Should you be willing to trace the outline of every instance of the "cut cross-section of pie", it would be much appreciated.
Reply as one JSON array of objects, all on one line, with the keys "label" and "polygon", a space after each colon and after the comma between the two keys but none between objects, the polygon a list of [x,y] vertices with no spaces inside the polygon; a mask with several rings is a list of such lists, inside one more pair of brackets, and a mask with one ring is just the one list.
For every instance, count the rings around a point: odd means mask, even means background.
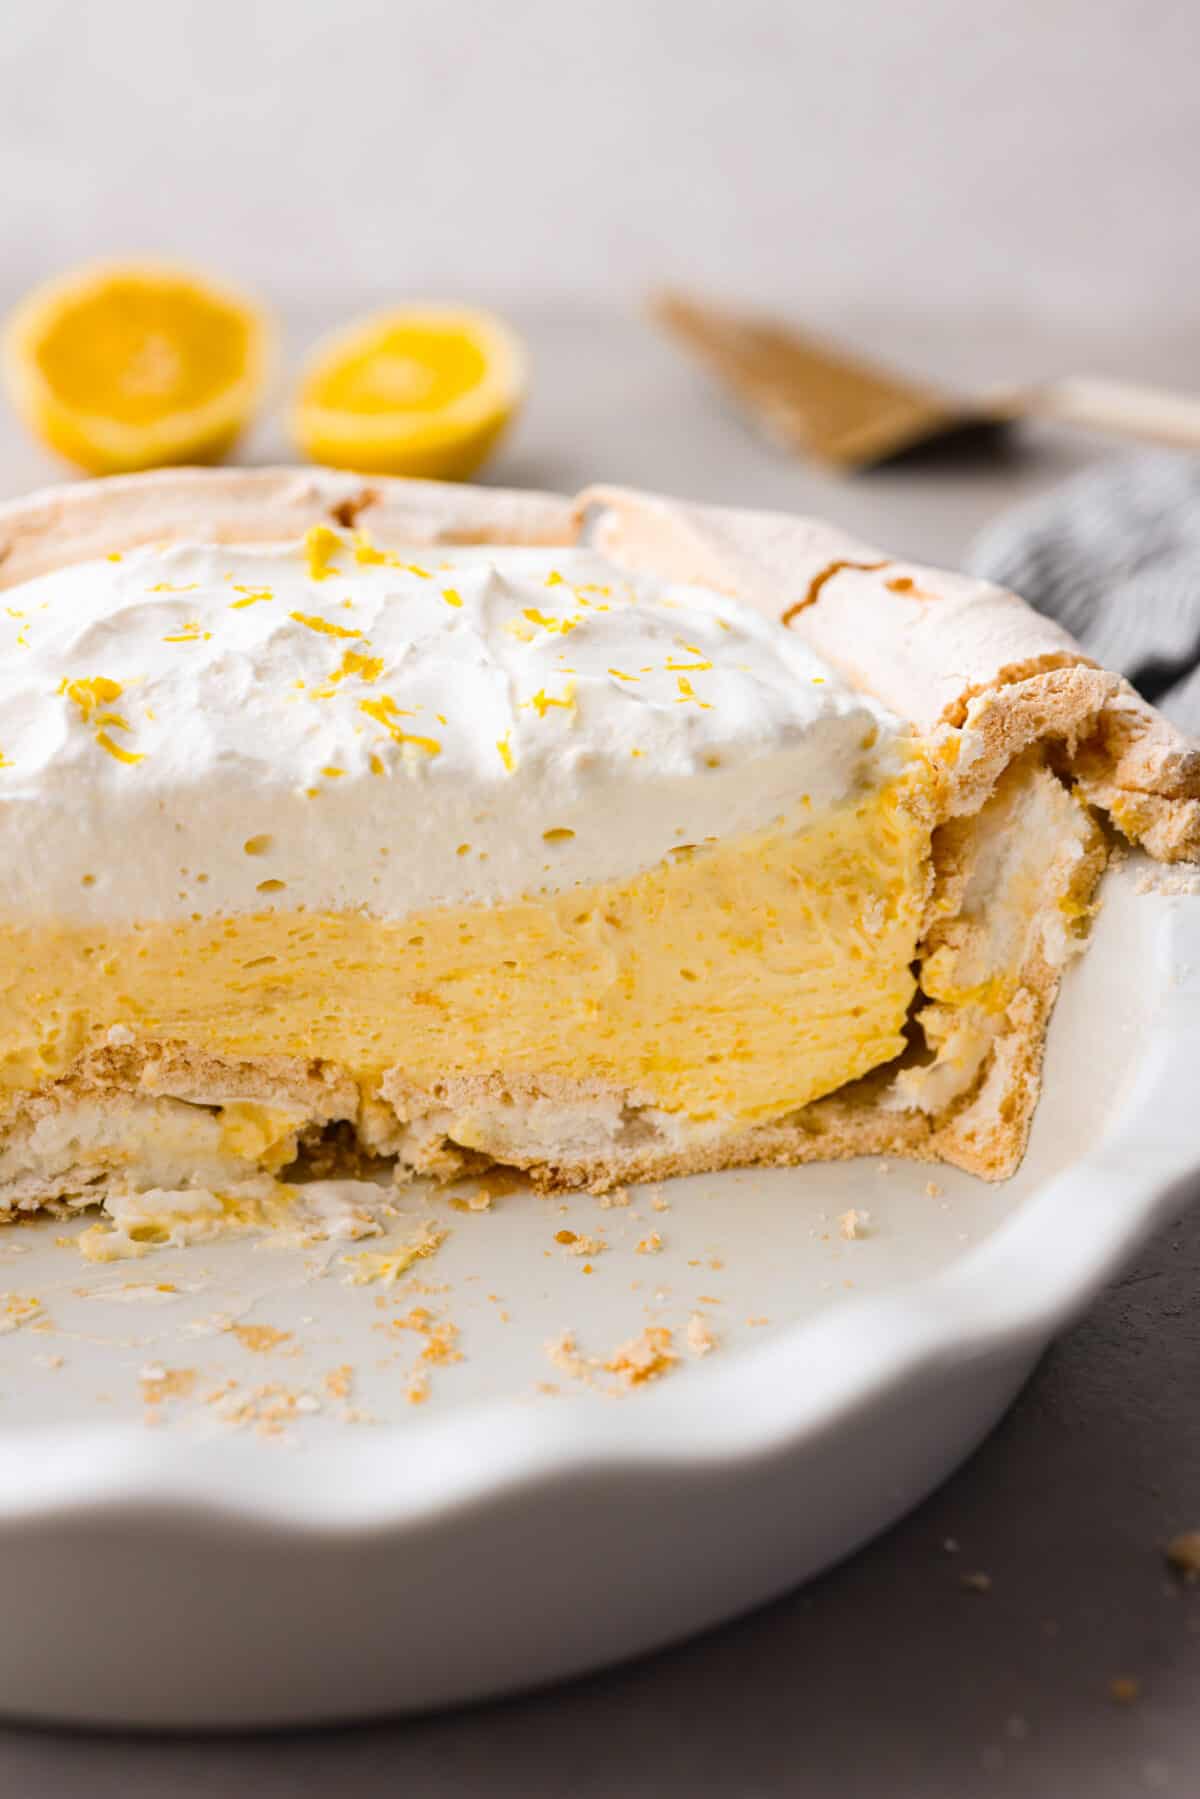
[{"label": "cut cross-section of pie", "polygon": [[1083,940],[1097,882],[1117,833],[1167,860],[1200,855],[1200,752],[1050,623],[997,588],[888,559],[819,524],[603,490],[568,500],[287,471],[173,473],[93,483],[0,508],[0,1208],[119,1203],[152,1191],[255,1191],[295,1167],[356,1168],[367,1157],[442,1176],[495,1161],[550,1185],[598,1184],[734,1165],[884,1152],[945,1161],[995,1178],[1018,1163],[1037,1094],[1043,1037],[1061,971]]}]

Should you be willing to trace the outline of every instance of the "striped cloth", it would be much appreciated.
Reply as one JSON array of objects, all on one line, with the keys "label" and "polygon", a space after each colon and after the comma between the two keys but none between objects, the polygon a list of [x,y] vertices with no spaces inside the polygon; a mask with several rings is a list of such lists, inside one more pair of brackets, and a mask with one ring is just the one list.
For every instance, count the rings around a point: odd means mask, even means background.
[{"label": "striped cloth", "polygon": [[1100,663],[1124,673],[1141,692],[1184,730],[1200,736],[1200,458],[1170,453],[1142,454],[1108,463],[998,517],[975,541],[967,561],[971,571],[1017,591],[1038,609],[1060,621]]}]

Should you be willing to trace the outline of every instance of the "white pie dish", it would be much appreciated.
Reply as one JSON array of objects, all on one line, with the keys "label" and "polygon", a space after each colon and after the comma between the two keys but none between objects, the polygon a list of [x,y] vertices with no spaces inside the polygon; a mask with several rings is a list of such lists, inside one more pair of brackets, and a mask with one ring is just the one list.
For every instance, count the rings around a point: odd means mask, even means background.
[{"label": "white pie dish", "polygon": [[[96,1269],[56,1242],[62,1227],[44,1222],[14,1229],[0,1277],[11,1291],[37,1292],[53,1328],[7,1334],[0,1386],[0,1581],[6,1609],[0,1676],[4,1712],[61,1721],[152,1726],[257,1726],[415,1710],[519,1689],[635,1654],[725,1618],[813,1575],[895,1520],[950,1470],[995,1422],[1042,1351],[1200,1171],[1200,1136],[1191,1105],[1200,1050],[1200,896],[1145,891],[1148,865],[1135,858],[1110,877],[1090,953],[1069,973],[1050,1033],[1044,1091],[1027,1160],[1013,1181],[992,1187],[950,1170],[863,1162],[699,1177],[663,1189],[671,1210],[602,1211],[594,1197],[505,1199],[480,1218],[450,1214],[454,1238],[421,1272],[463,1324],[464,1362],[435,1372],[430,1404],[407,1408],[398,1369],[373,1366],[393,1344],[374,1330],[394,1309],[375,1288],[344,1286],[337,1263],[314,1285],[304,1255],[233,1241]],[[188,1362],[241,1380],[319,1386],[321,1369],[355,1363],[379,1425],[339,1423],[328,1406],[277,1439],[217,1427],[205,1407],[169,1404],[157,1429],[143,1423],[138,1371]],[[544,1338],[572,1325],[585,1349],[607,1349],[657,1316],[681,1329],[700,1292],[723,1341],[716,1351],[617,1401],[574,1387],[541,1354]],[[280,1352],[254,1356],[227,1334],[202,1334],[215,1311],[296,1331]],[[553,1241],[563,1206],[574,1229],[603,1230],[613,1242],[591,1280]],[[845,1242],[836,1220],[851,1205],[872,1213],[868,1236]],[[651,1258],[633,1248],[653,1228],[666,1246]],[[158,1300],[140,1290],[168,1280],[185,1290]]]}]

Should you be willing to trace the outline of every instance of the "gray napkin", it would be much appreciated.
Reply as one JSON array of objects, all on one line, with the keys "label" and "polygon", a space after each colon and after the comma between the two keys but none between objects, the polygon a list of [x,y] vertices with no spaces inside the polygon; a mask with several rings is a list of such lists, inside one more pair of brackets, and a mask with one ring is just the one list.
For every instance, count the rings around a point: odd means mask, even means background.
[{"label": "gray napkin", "polygon": [[1035,607],[1060,621],[1100,663],[1124,673],[1142,694],[1182,728],[1200,736],[1200,458],[1159,452],[1111,462],[1001,516],[980,534],[969,553],[969,570],[1017,591]]}]

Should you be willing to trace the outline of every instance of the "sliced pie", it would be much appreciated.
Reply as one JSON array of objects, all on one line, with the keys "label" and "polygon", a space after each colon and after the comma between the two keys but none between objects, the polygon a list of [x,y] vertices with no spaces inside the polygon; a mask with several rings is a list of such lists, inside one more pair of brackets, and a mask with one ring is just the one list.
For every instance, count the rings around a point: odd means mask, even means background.
[{"label": "sliced pie", "polygon": [[603,490],[575,500],[302,472],[174,472],[74,486],[0,508],[0,958],[0,1207],[119,1205],[154,1191],[252,1192],[303,1167],[355,1169],[366,1157],[441,1176],[495,1161],[558,1187],[875,1152],[940,1160],[995,1178],[1018,1164],[1037,1094],[1043,1037],[1062,969],[1083,942],[1098,880],[1114,841],[1134,841],[1164,861],[1200,856],[1200,750],[1012,594],[883,556],[820,524]]}]

